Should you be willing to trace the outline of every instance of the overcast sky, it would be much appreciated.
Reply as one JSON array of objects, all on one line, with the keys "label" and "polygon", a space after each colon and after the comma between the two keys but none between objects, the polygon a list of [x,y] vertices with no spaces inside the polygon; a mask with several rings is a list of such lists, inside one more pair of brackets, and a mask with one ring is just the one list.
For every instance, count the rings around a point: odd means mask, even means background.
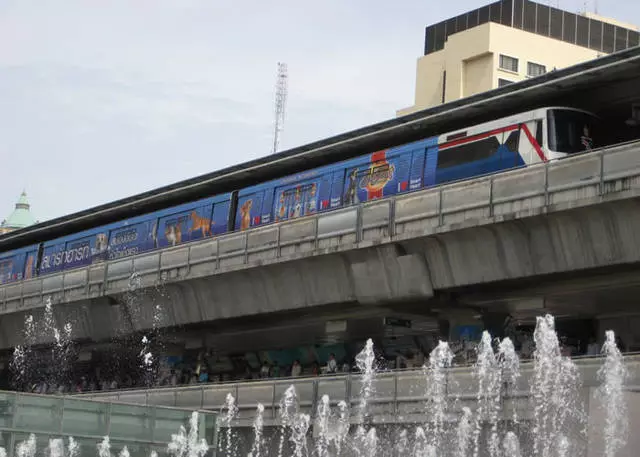
[{"label": "overcast sky", "polygon": [[[104,2],[85,0],[0,0],[0,220],[8,215],[22,189],[26,187],[35,217],[46,220],[269,154],[271,145],[275,75],[278,60],[288,62],[290,78],[287,113],[282,150],[393,117],[397,109],[413,104],[416,59],[422,54],[425,26],[488,3],[478,0],[437,1],[433,0],[327,0],[320,2],[285,0],[264,1],[178,0],[111,0]],[[600,13],[623,20],[640,22],[639,0],[599,0]],[[585,2],[577,0],[561,0],[560,7],[576,12]]]}]

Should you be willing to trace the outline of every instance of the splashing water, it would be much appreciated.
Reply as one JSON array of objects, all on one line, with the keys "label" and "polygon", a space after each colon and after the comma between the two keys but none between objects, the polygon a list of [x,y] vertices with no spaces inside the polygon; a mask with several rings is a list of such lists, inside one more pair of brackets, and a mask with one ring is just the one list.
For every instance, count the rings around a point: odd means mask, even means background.
[{"label": "splashing water", "polygon": [[[517,388],[517,384],[520,377],[520,361],[513,344],[510,338],[507,337],[502,340],[498,348],[498,360],[501,377],[501,381],[505,386],[505,395],[509,396],[514,394]],[[515,400],[512,404],[512,420],[514,424],[518,424],[517,406]]]},{"label": "splashing water", "polygon": [[566,436],[562,435],[561,434],[558,438],[557,447],[557,456],[560,457],[571,457],[570,450],[570,444],[569,440]]},{"label": "splashing water", "polygon": [[78,442],[72,437],[68,438],[67,452],[67,456],[70,457],[79,457],[80,453],[80,446]]},{"label": "splashing water", "polygon": [[623,386],[629,375],[624,363],[622,354],[615,341],[615,335],[613,331],[606,331],[605,336],[605,342],[602,349],[605,359],[604,363],[597,373],[601,384],[596,391],[596,396],[605,412],[604,443],[604,457],[615,457],[616,453],[625,446],[628,431],[627,414],[627,405],[625,401]]},{"label": "splashing water", "polygon": [[514,432],[511,431],[507,432],[503,441],[503,449],[505,457],[521,457],[520,444],[518,438]]},{"label": "splashing water", "polygon": [[423,367],[423,370],[426,383],[426,388],[425,395],[426,399],[425,414],[428,419],[426,426],[426,430],[429,444],[436,449],[440,448],[440,444],[442,439],[448,406],[447,381],[447,369],[450,368],[454,355],[447,342],[440,341],[434,350],[430,353],[428,364]]},{"label": "splashing water", "polygon": [[4,447],[0,447],[0,457],[7,457],[7,452],[5,448]]},{"label": "splashing water", "polygon": [[395,449],[395,455],[400,456],[405,456],[409,449],[409,441],[408,432],[406,429],[402,429],[399,433],[394,447]]},{"label": "splashing water", "polygon": [[426,455],[428,451],[429,445],[424,429],[421,427],[417,427],[416,429],[414,441],[413,454],[411,454],[415,457],[420,457]]},{"label": "splashing water", "polygon": [[262,453],[263,441],[264,412],[264,407],[260,402],[257,406],[255,419],[253,424],[254,436],[253,444],[250,452],[248,457],[260,457]]},{"label": "splashing water", "polygon": [[130,454],[128,449],[126,445],[125,445],[119,454],[118,457],[130,457]]},{"label": "splashing water", "polygon": [[580,385],[580,380],[577,368],[571,359],[562,356],[558,339],[555,329],[554,318],[550,315],[538,317],[534,335],[536,347],[534,354],[533,380],[531,386],[531,398],[533,405],[533,454],[540,457],[552,457],[561,437],[573,426],[581,423],[584,419],[579,413],[578,389]]},{"label": "splashing water", "polygon": [[298,412],[298,405],[297,394],[294,386],[290,385],[285,391],[280,401],[279,406],[280,430],[280,434],[278,450],[278,456],[282,457],[284,448],[285,435],[287,431],[293,424]]},{"label": "splashing water", "polygon": [[24,441],[19,443],[16,448],[16,453],[17,457],[35,457],[36,453],[36,438],[35,434],[31,433],[28,438],[28,439]]},{"label": "splashing water", "polygon": [[362,372],[359,408],[358,413],[362,422],[367,417],[369,400],[373,394],[374,390],[373,382],[376,368],[375,365],[375,354],[372,339],[368,339],[363,350],[355,358],[357,368]]},{"label": "splashing water", "polygon": [[151,342],[147,335],[143,336],[141,341],[142,347],[139,354],[140,363],[140,367],[143,373],[144,383],[149,387],[153,382],[154,358],[150,348]]},{"label": "splashing water", "polygon": [[221,412],[220,420],[222,425],[226,428],[225,437],[225,455],[230,456],[235,455],[234,449],[238,445],[233,438],[234,438],[232,423],[235,419],[238,413],[238,408],[235,402],[235,398],[231,393],[227,393],[225,401],[225,405]]},{"label": "splashing water", "polygon": [[484,423],[488,423],[490,427],[490,435],[487,441],[488,449],[490,457],[497,457],[499,450],[498,436],[497,434],[498,416],[500,404],[500,374],[496,358],[492,347],[490,334],[486,331],[484,331],[477,349],[478,353],[477,361],[474,367],[474,378],[477,380],[478,388],[476,399],[477,408],[475,416],[475,428],[473,436],[474,449],[473,456],[478,457],[480,452],[480,438]]},{"label": "splashing water", "polygon": [[336,455],[340,455],[343,445],[348,435],[350,427],[349,416],[349,409],[347,403],[344,401],[340,401],[338,404],[338,415],[335,434],[334,443],[336,451]]},{"label": "splashing water", "polygon": [[377,433],[375,428],[371,428],[367,433],[365,438],[364,455],[366,457],[373,457],[376,455],[378,447],[378,440]]},{"label": "splashing water", "polygon": [[203,457],[207,452],[209,448],[206,439],[199,439],[199,413],[193,412],[190,418],[188,431],[181,425],[177,434],[171,434],[171,441],[167,447],[167,453],[173,457]]},{"label": "splashing water", "polygon": [[98,456],[101,457],[112,457],[112,455],[110,449],[110,440],[108,436],[105,436],[101,442],[97,444]]},{"label": "splashing water", "polygon": [[466,457],[468,456],[470,444],[472,436],[472,414],[470,408],[466,407],[463,407],[461,416],[457,426],[456,435],[457,440],[456,457]]},{"label": "splashing water", "polygon": [[52,383],[57,385],[66,381],[70,367],[69,366],[71,352],[73,343],[72,336],[72,328],[71,323],[64,324],[60,330],[57,325],[54,313],[51,297],[47,297],[45,301],[45,306],[43,320],[45,334],[53,336],[54,343],[52,349],[52,359],[57,361],[56,370],[49,374]]},{"label": "splashing water", "polygon": [[317,409],[317,417],[318,437],[316,447],[316,453],[318,457],[324,457],[328,456],[330,439],[330,435],[329,424],[331,416],[330,400],[328,395],[323,395]]},{"label": "splashing water", "polygon": [[19,345],[14,348],[13,356],[11,360],[10,365],[13,374],[16,387],[30,387],[29,384],[33,382],[31,374],[31,365],[33,352],[32,348],[36,341],[36,331],[33,315],[26,315],[24,321],[24,326],[23,330],[24,340],[24,345]]},{"label": "splashing water", "polygon": [[310,424],[310,415],[301,413],[296,415],[292,425],[291,441],[294,446],[294,457],[303,457],[307,452],[307,434]]}]

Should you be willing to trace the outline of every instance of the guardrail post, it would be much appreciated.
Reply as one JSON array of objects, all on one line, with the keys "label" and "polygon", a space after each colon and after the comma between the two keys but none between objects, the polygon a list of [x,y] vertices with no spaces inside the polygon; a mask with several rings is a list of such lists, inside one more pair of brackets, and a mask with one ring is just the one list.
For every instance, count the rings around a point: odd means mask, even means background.
[{"label": "guardrail post", "polygon": [[245,232],[244,241],[244,263],[245,265],[248,264],[248,234],[249,233]]},{"label": "guardrail post", "polygon": [[276,384],[277,383],[273,382],[272,393],[272,403],[271,407],[272,413],[272,419],[274,419],[275,420],[277,416],[276,411]]},{"label": "guardrail post", "polygon": [[442,226],[444,224],[443,203],[443,187],[441,186],[440,185],[439,192],[438,214],[438,226]]},{"label": "guardrail post", "polygon": [[314,379],[313,384],[313,401],[312,401],[310,417],[313,419],[315,419],[317,411],[318,397],[319,388],[318,385],[319,381]]},{"label": "guardrail post", "polygon": [[216,239],[216,270],[219,270],[220,268],[220,240],[218,239]]},{"label": "guardrail post", "polygon": [[494,187],[494,176],[491,176],[490,179],[489,188],[490,186],[489,193],[489,217],[493,217],[494,215],[493,195]]},{"label": "guardrail post", "polygon": [[356,223],[356,241],[358,244],[361,240],[362,242],[363,234],[362,209],[362,205],[358,205],[356,211],[357,211],[356,216],[357,214]]},{"label": "guardrail post", "polygon": [[600,151],[600,181],[599,189],[600,193],[600,196],[603,196],[605,193],[604,184],[605,186],[604,179],[604,151]]},{"label": "guardrail post", "polygon": [[280,247],[281,241],[281,226],[279,223],[277,226],[276,249],[276,258],[280,258],[281,256],[281,245]]},{"label": "guardrail post", "polygon": [[544,202],[545,210],[546,210],[549,204],[549,162],[544,162],[545,171],[544,174]]},{"label": "guardrail post", "polygon": [[388,236],[392,238],[395,234],[395,219],[396,201],[396,197],[392,197],[389,202],[389,211],[388,232]]},{"label": "guardrail post", "polygon": [[394,372],[394,387],[393,406],[394,416],[396,416],[397,418],[398,412],[398,374]]}]

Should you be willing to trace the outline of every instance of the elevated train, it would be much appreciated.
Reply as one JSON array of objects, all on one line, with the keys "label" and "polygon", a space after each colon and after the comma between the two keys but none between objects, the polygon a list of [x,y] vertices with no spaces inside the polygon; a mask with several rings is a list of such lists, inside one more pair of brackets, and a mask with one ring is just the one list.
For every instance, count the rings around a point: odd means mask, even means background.
[{"label": "elevated train", "polygon": [[85,266],[94,263],[117,259],[234,231],[238,231],[377,199],[522,166],[558,159],[593,148],[592,133],[599,123],[597,116],[584,111],[562,107],[548,107],[526,112],[350,159],[249,187],[164,209],[0,254],[0,285]]}]

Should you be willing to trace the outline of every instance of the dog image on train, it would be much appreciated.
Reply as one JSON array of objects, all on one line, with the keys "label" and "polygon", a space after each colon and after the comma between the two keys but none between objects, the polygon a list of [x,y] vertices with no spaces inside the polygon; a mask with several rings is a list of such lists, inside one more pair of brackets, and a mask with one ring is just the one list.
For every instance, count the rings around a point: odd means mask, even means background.
[{"label": "dog image on train", "polygon": [[165,236],[169,245],[174,246],[182,242],[182,234],[180,224],[168,224],[165,229]]},{"label": "dog image on train", "polygon": [[191,223],[192,221],[190,232],[196,232],[200,230],[202,234],[202,237],[211,236],[211,224],[209,218],[205,217],[199,216],[195,210],[191,212]]}]

